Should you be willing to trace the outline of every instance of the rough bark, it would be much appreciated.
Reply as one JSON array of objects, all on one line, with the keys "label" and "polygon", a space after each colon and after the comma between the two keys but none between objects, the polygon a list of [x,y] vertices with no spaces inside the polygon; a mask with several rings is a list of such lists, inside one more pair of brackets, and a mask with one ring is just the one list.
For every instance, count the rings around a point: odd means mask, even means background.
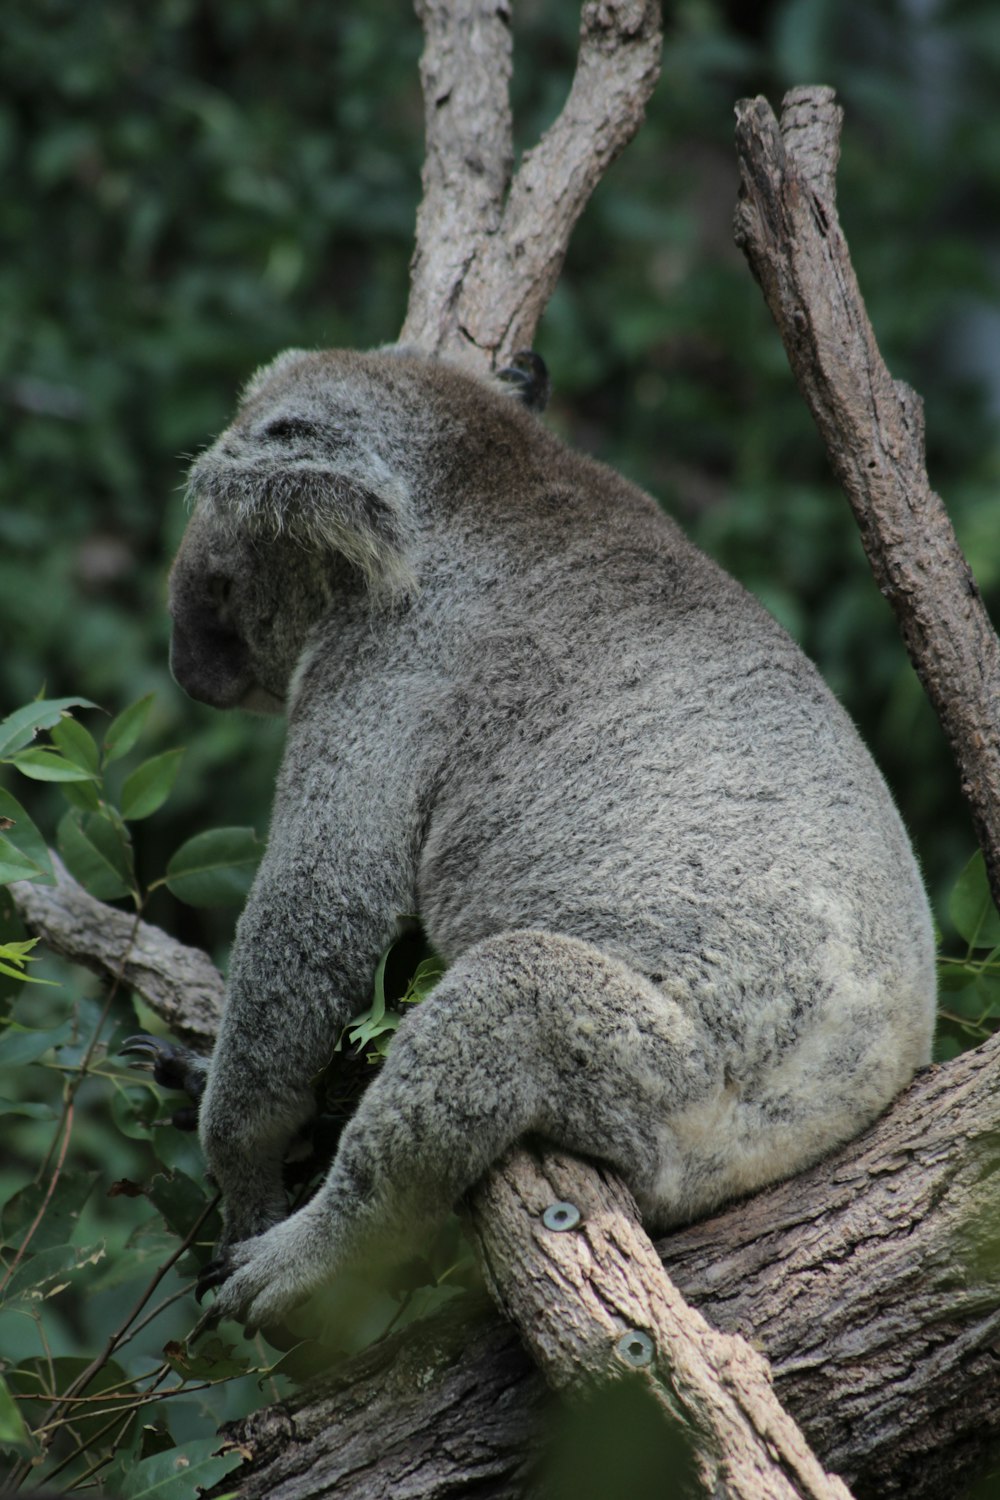
[{"label": "rough bark", "polygon": [[[824,1466],[840,1475],[858,1497],[955,1497],[1000,1437],[1000,1236],[997,1232],[1000,1095],[996,1085],[999,1039],[923,1074],[872,1129],[814,1169],[658,1244],[673,1284],[721,1334],[742,1335],[771,1362],[776,1396],[800,1427]],[[244,1499],[332,1492],[346,1500],[380,1497],[528,1496],[532,1466],[544,1441],[544,1384],[511,1326],[472,1300],[359,1356],[291,1401],[257,1413],[229,1434],[249,1455],[246,1467],[224,1482]],[[600,1169],[546,1154],[520,1152],[487,1180],[472,1207],[503,1306],[515,1314],[561,1386],[562,1352],[611,1354],[626,1328],[655,1329],[648,1308],[648,1268],[637,1277],[626,1214],[619,1214],[609,1240],[602,1219],[606,1199],[613,1217],[620,1188]],[[23,883],[10,887],[22,916],[53,946],[110,974],[122,957],[106,936],[115,918],[132,921],[88,897],[65,874],[55,891]],[[150,1005],[170,1004],[175,1026],[197,1020],[203,1002],[196,990],[190,1018],[172,981],[179,944],[150,940],[139,979]],[[538,1210],[557,1196],[585,1208],[584,1230],[554,1235],[539,1223]],[[201,954],[194,972],[216,974]]]},{"label": "rough bark", "polygon": [[[840,1474],[860,1500],[947,1500],[960,1495],[1000,1438],[1000,1241],[996,1233],[1000,1105],[995,1084],[1000,1039],[923,1074],[867,1134],[812,1170],[658,1244],[675,1287],[722,1333],[744,1335],[771,1360],[776,1397],[797,1420],[822,1462]],[[337,1477],[337,1495],[349,1500],[398,1495],[528,1497],[532,1461],[544,1447],[545,1394],[541,1377],[507,1326],[473,1306],[448,1313],[343,1366],[322,1392],[303,1393],[284,1409],[254,1415],[231,1433],[253,1457],[240,1476],[240,1500],[303,1492],[279,1488],[292,1473]],[[520,1195],[523,1182],[553,1181],[553,1190],[574,1192],[565,1174],[580,1167],[542,1154],[511,1177]],[[550,1248],[521,1269],[515,1284],[541,1282],[540,1304],[550,1302],[545,1283],[565,1277],[561,1258],[555,1262]],[[514,1235],[542,1235],[535,1218],[516,1205]],[[279,1421],[285,1422],[285,1442],[268,1452],[265,1443]],[[576,1291],[587,1302],[595,1296],[586,1273]],[[456,1453],[470,1455],[464,1480],[455,1469]],[[560,1335],[585,1355],[586,1339]],[[484,1425],[469,1430],[465,1422],[473,1413]],[[563,1308],[576,1308],[577,1297],[562,1297]]]},{"label": "rough bark", "polygon": [[995,901],[1000,901],[1000,647],[940,497],[931,488],[925,466],[922,402],[908,386],[892,379],[878,349],[836,213],[835,178],[842,113],[829,88],[795,89],[785,96],[780,126],[764,98],[737,105],[737,142],[743,188],[736,215],[736,235],[774,317],[797,382],[819,428],[834,470],[848,495],[877,584],[892,606],[910,657],[947,735],[985,860]]},{"label": "rough bark", "polygon": [[417,0],[426,38],[421,70],[425,107],[426,150],[422,202],[418,212],[409,306],[400,341],[481,367],[497,365],[531,344],[539,318],[558,278],[572,229],[602,175],[638,129],[659,71],[661,38],[658,0],[588,0],[583,6],[576,73],[564,109],[512,178],[513,150],[508,88],[510,72],[510,8],[508,0]]},{"label": "rough bark", "polygon": [[142,996],[179,1037],[202,1053],[211,1050],[222,1012],[224,980],[204,951],[183,945],[159,929],[90,896],[68,873],[56,855],[49,851],[58,884],[53,887],[24,881],[8,886],[24,924],[43,938],[53,951],[112,980],[120,974],[122,983]]},{"label": "rough bark", "polygon": [[829,1500],[851,1500],[841,1480],[824,1473],[799,1429],[775,1397],[767,1363],[743,1337],[722,1334],[682,1298],[645,1233],[631,1195],[615,1175],[553,1151],[536,1156],[519,1149],[490,1172],[472,1195],[471,1220],[494,1299],[520,1331],[536,1363],[553,1389],[578,1394],[607,1382],[619,1370],[641,1375],[669,1421],[680,1423],[696,1460],[697,1476],[706,1495],[723,1494],[737,1500],[794,1500],[795,1496]]}]

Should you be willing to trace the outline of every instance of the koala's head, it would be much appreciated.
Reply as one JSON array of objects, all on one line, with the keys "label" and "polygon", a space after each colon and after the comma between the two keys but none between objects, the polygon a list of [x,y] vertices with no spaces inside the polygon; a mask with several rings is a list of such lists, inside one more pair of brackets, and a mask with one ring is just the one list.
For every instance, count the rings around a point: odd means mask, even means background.
[{"label": "koala's head", "polygon": [[[171,667],[176,680],[192,696],[215,706],[281,711],[291,675],[312,626],[339,601],[365,600],[370,608],[397,605],[414,587],[411,553],[448,430],[460,430],[448,404],[457,380],[473,391],[483,385],[453,372],[433,375],[442,368],[405,350],[367,354],[289,350],[258,372],[244,390],[234,422],[194,464],[189,477],[193,512],[170,576]],[[504,371],[504,385],[526,405],[537,404],[538,369]]]}]

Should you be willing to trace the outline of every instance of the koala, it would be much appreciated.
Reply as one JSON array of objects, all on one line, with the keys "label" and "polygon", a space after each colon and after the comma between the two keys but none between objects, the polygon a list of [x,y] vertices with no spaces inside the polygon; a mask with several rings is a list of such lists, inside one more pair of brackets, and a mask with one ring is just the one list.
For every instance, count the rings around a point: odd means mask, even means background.
[{"label": "koala", "polygon": [[[690,543],[653,500],[612,470],[565,447],[533,411],[543,379],[530,359],[506,378],[478,377],[409,350],[286,352],[250,380],[232,424],[191,468],[193,511],[171,574],[172,672],[189,695],[214,706],[284,712],[288,727],[266,854],[237,928],[221,1030],[204,1079],[199,1128],[208,1167],[223,1192],[224,1242],[204,1284],[216,1287],[215,1314],[266,1325],[350,1263],[445,1212],[513,1142],[530,1135],[609,1164],[630,1186],[649,1230],[659,1232],[805,1167],[870,1123],[930,1056],[935,996],[932,925],[918,867],[887,788],[848,718],[798,646],[742,587]],[[323,1186],[290,1217],[281,1179],[285,1152],[314,1109],[314,1086],[349,1018],[367,1003],[373,972],[401,913],[417,913],[448,972],[399,1027],[390,1054],[344,1130]]]}]

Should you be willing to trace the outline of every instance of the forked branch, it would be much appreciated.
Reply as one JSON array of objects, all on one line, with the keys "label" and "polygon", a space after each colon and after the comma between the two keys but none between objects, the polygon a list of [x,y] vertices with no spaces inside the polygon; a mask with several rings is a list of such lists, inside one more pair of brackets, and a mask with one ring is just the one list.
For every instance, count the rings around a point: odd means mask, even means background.
[{"label": "forked branch", "polygon": [[661,40],[658,0],[588,0],[583,6],[576,74],[563,111],[510,179],[514,150],[508,92],[511,62],[509,0],[417,0],[426,39],[422,65],[426,128],[424,199],[418,212],[410,301],[400,341],[477,366],[494,366],[532,343],[539,318],[556,283],[574,225],[602,175],[638,129],[659,71]]}]

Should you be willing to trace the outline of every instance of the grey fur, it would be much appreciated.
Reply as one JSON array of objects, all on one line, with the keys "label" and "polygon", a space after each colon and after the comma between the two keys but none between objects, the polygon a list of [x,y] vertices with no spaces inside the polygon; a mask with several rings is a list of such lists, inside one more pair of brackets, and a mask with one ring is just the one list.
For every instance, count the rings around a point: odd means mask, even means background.
[{"label": "grey fur", "polygon": [[[803,1167],[868,1124],[929,1057],[935,988],[931,923],[918,869],[888,792],[852,726],[809,662],[767,613],[620,475],[569,451],[500,386],[406,351],[290,353],[254,377],[232,426],[193,466],[194,513],[172,574],[173,664],[180,685],[211,703],[287,709],[288,733],[267,854],[237,930],[225,1013],[200,1113],[203,1149],[225,1197],[228,1278],[218,1291],[219,1312],[267,1322],[402,1223],[441,1213],[509,1144],[530,1131],[613,1164],[629,1183],[651,1228],[661,1229]],[[439,988],[402,1023],[388,1061],[362,1100],[318,1197],[289,1219],[280,1180],[284,1150],[313,1108],[312,1086],[346,1020],[366,1003],[376,962],[400,914],[416,911],[450,968]]]}]

